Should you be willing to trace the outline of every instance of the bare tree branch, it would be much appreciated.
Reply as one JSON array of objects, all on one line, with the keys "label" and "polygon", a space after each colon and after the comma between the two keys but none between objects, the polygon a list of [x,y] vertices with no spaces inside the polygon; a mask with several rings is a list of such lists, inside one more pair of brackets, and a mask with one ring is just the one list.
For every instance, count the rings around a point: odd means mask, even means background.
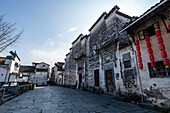
[{"label": "bare tree branch", "polygon": [[9,46],[14,44],[20,37],[23,32],[23,30],[20,32],[16,34],[15,33],[16,28],[15,27],[16,23],[12,24],[7,22],[4,22],[3,17],[4,19],[4,15],[1,15],[0,18],[0,52],[1,52],[7,48]]}]

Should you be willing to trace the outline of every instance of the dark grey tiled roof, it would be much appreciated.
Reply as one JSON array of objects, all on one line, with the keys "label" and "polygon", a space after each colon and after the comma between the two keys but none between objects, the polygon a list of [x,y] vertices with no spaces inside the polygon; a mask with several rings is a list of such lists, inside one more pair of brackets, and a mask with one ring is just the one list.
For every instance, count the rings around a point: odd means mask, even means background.
[{"label": "dark grey tiled roof", "polygon": [[19,72],[26,73],[35,73],[35,66],[20,66]]},{"label": "dark grey tiled roof", "polygon": [[57,66],[63,66],[64,64],[64,62],[58,62],[54,64]]},{"label": "dark grey tiled roof", "polygon": [[36,72],[48,72],[48,69],[38,69],[37,67]]}]

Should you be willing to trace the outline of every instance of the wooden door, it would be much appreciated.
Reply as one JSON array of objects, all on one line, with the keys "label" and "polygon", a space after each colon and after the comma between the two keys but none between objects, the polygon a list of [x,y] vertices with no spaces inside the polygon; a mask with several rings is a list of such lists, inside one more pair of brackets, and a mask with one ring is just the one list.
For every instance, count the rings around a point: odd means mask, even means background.
[{"label": "wooden door", "polygon": [[79,76],[79,83],[82,83],[82,73],[80,73]]},{"label": "wooden door", "polygon": [[99,69],[95,70],[94,69],[95,82],[95,86],[99,87]]},{"label": "wooden door", "polygon": [[114,86],[113,79],[112,70],[108,70],[107,72],[106,70],[106,78],[107,88],[107,92],[113,93],[114,91]]}]

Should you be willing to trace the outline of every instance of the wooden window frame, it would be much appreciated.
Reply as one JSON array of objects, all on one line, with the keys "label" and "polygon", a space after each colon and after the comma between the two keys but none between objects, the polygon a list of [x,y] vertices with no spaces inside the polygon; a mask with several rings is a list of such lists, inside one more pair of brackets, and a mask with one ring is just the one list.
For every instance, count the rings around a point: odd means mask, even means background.
[{"label": "wooden window frame", "polygon": [[161,61],[154,62],[156,63],[156,68],[154,71],[152,67],[151,68],[151,63],[148,63],[149,76],[152,78],[157,78],[170,77],[170,68],[166,68],[163,64],[163,63],[162,59]]}]

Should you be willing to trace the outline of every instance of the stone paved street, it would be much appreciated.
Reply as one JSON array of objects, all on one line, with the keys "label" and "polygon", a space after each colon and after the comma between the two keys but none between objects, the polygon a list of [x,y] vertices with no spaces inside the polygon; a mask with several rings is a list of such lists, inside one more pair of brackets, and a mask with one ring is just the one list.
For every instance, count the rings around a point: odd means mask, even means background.
[{"label": "stone paved street", "polygon": [[32,90],[21,95],[9,101],[2,105],[0,105],[0,113],[82,113],[80,112],[87,113],[155,113],[157,112],[147,109],[141,108],[135,105],[114,100],[111,96],[105,95],[96,94],[78,90],[73,89],[55,86],[47,86],[43,87],[39,87],[34,90]]}]

